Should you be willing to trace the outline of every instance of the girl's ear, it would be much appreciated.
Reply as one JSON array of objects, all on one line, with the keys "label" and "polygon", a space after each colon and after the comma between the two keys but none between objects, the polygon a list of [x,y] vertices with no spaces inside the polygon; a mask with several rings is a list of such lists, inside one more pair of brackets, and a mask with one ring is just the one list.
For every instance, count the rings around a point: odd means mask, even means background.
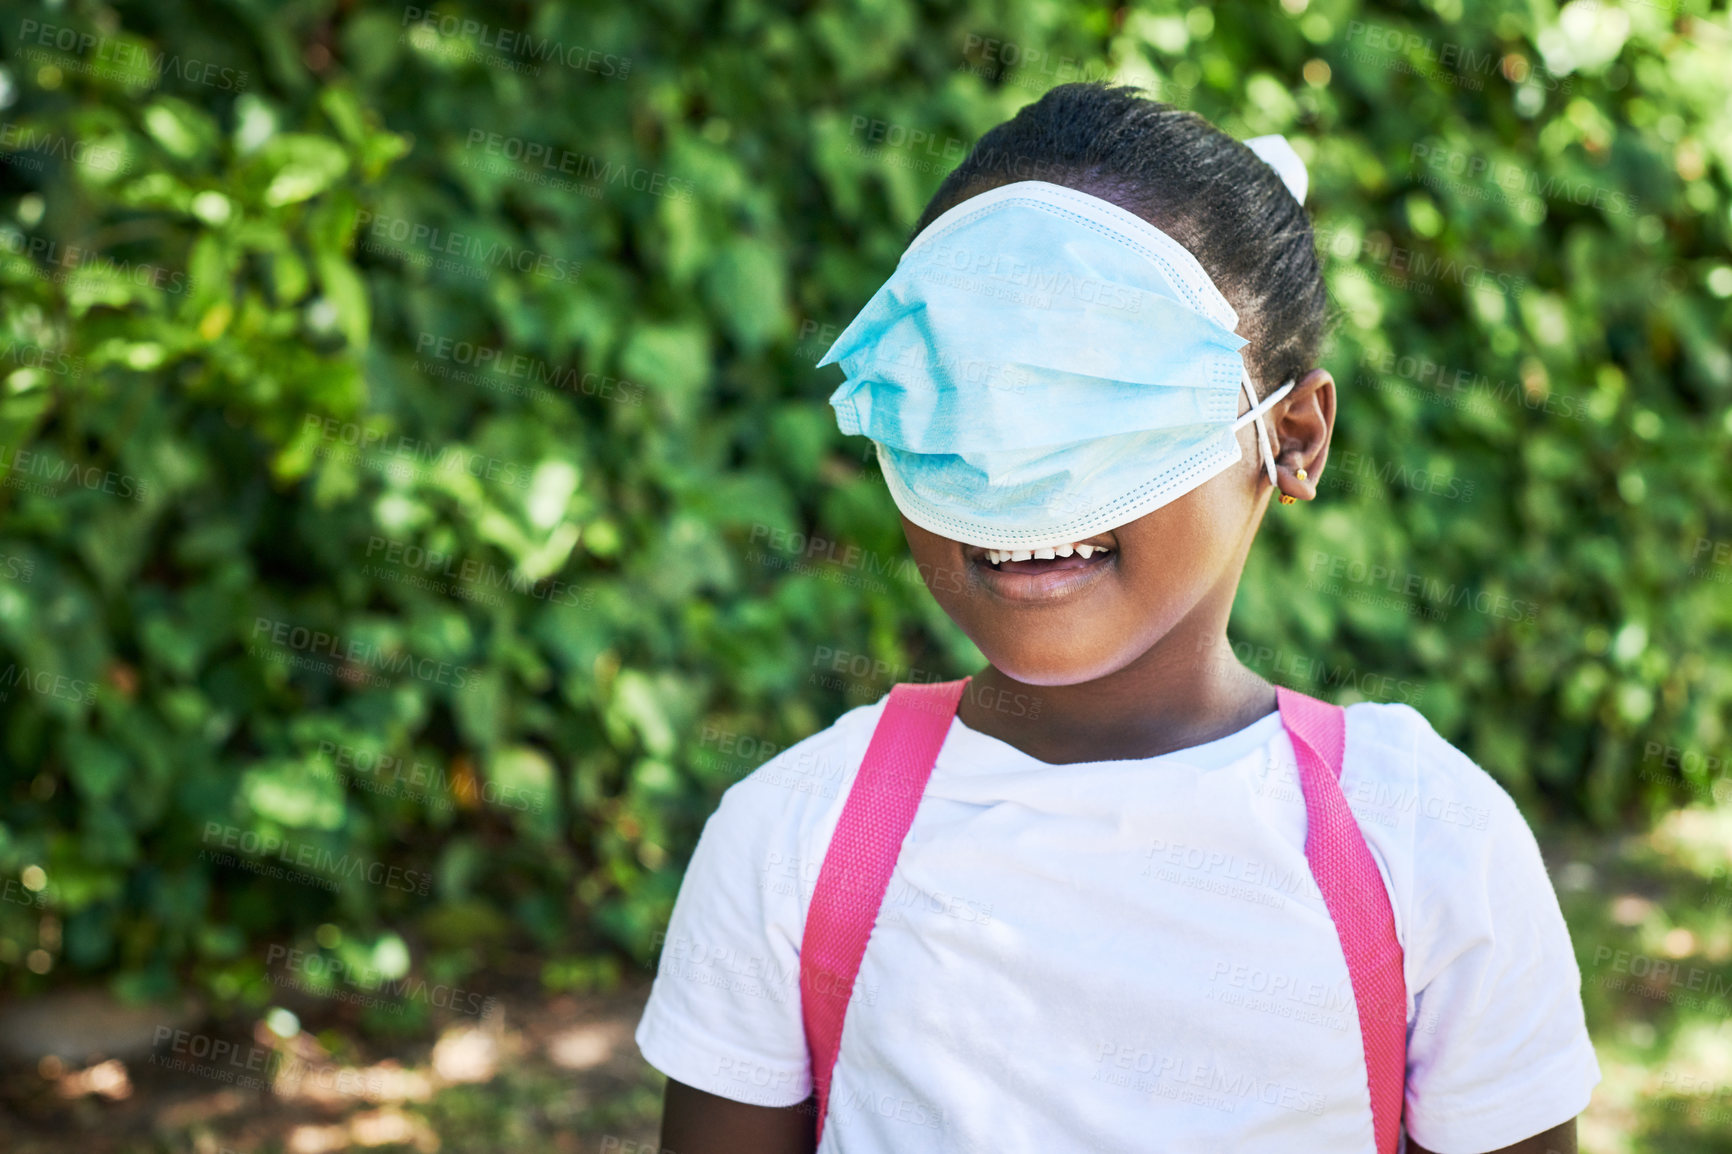
[{"label": "girl's ear", "polygon": [[1336,393],[1332,375],[1326,369],[1314,368],[1302,376],[1279,409],[1274,425],[1278,486],[1280,493],[1302,500],[1314,500],[1326,460],[1336,411]]}]

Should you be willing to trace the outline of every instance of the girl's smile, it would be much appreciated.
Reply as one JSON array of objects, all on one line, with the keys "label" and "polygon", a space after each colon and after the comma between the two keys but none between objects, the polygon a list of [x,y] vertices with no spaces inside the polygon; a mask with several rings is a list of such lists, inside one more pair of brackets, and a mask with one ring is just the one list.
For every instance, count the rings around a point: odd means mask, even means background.
[{"label": "girl's smile", "polygon": [[1077,595],[1104,577],[1116,564],[1119,553],[1118,538],[1110,531],[1062,546],[1067,555],[1055,555],[1051,558],[1031,557],[1026,559],[993,561],[993,556],[1002,556],[1007,552],[957,543],[966,561],[969,583],[986,594],[1009,602],[1050,602]]}]

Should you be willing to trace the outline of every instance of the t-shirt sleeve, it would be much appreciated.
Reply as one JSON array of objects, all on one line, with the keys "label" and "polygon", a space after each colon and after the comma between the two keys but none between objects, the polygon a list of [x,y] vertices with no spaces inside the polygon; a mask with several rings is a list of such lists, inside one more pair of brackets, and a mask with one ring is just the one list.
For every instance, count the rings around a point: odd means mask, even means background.
[{"label": "t-shirt sleeve", "polygon": [[1509,795],[1479,767],[1425,725],[1419,736],[1415,838],[1416,879],[1408,940],[1410,985],[1415,989],[1416,1018],[1410,1023],[1405,1121],[1412,1138],[1437,1154],[1482,1154],[1543,1132],[1582,1113],[1601,1075],[1587,1030],[1580,995],[1580,975],[1567,929],[1534,836]]},{"label": "t-shirt sleeve", "polygon": [[802,1103],[812,1091],[798,980],[805,911],[827,842],[881,703],[852,710],[829,729],[789,748],[729,789],[705,825],[683,879],[667,929],[652,990],[635,1036],[645,1060],[668,1077],[712,1094],[756,1105],[779,1107]]}]

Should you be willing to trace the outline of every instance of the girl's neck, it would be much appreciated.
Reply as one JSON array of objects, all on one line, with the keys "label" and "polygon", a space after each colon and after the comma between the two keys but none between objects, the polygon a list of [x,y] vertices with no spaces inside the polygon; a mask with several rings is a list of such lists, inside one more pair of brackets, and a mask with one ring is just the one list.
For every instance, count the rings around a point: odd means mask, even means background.
[{"label": "girl's neck", "polygon": [[1045,686],[1020,683],[990,665],[974,676],[957,710],[961,720],[971,728],[998,739],[1048,764],[1148,758],[1217,740],[1250,725],[1277,708],[1273,685],[1238,662],[1222,628],[1209,637],[1168,635],[1131,664],[1105,677],[1073,685]]}]

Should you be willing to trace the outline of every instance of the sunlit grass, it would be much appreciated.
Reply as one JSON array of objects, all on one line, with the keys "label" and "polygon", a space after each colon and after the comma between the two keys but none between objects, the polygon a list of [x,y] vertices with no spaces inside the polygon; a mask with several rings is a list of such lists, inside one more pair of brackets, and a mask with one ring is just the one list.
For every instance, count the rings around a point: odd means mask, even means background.
[{"label": "sunlit grass", "polygon": [[1584,1154],[1693,1154],[1732,1149],[1732,890],[1727,883],[1732,854],[1732,806],[1706,802],[1671,812],[1646,831],[1615,838],[1592,838],[1579,832],[1548,839],[1554,873],[1582,972],[1584,1002],[1604,1077],[1580,1126]]}]

